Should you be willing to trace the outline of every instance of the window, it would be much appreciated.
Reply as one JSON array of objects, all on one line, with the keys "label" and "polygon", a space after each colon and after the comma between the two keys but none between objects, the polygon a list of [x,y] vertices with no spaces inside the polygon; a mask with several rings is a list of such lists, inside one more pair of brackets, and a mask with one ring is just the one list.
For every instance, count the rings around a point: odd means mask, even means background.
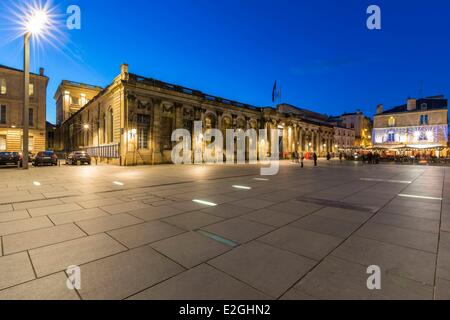
[{"label": "window", "polygon": [[34,109],[30,108],[29,111],[29,126],[34,126]]},{"label": "window", "polygon": [[140,124],[149,124],[150,122],[150,117],[149,115],[137,114],[137,123]]},{"label": "window", "polygon": [[71,104],[75,105],[79,105],[79,98],[77,97],[71,97]]},{"label": "window", "polygon": [[34,95],[34,84],[30,83],[29,86],[29,95],[32,96]]},{"label": "window", "polygon": [[395,142],[395,133],[393,132],[389,133],[388,132],[387,142]]},{"label": "window", "polygon": [[7,93],[6,80],[4,79],[0,79],[0,94],[5,95]]},{"label": "window", "polygon": [[0,108],[0,124],[6,124],[6,105],[1,105]]},{"label": "window", "polygon": [[396,125],[396,121],[394,117],[390,117],[388,121],[389,128],[390,127],[394,127]]},{"label": "window", "polygon": [[144,128],[140,128],[138,131],[138,149],[148,149],[148,129]]},{"label": "window", "polygon": [[113,138],[114,128],[114,121],[112,108],[111,108],[105,113],[104,118],[104,143],[111,143],[115,140]]},{"label": "window", "polygon": [[428,107],[426,103],[422,103],[424,104],[421,104],[421,110],[427,110]]},{"label": "window", "polygon": [[428,125],[429,123],[429,116],[427,115],[421,115],[420,118],[420,125]]},{"label": "window", "polygon": [[0,135],[0,151],[6,151],[6,136],[2,135],[1,137]]},{"label": "window", "polygon": [[86,104],[87,104],[86,94],[85,96],[85,94],[81,94],[80,99],[80,105],[83,106]]}]

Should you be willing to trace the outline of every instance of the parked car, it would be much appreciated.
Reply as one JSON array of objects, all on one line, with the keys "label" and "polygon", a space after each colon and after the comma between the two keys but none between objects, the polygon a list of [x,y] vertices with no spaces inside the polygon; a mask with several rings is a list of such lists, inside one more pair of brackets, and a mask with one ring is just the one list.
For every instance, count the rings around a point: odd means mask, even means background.
[{"label": "parked car", "polygon": [[17,152],[0,152],[0,165],[18,165],[22,166],[22,156]]},{"label": "parked car", "polygon": [[55,165],[55,167],[58,163],[58,159],[56,155],[53,151],[46,151],[44,152],[39,152],[34,158],[32,164],[34,165],[32,166],[49,165]]},{"label": "parked car", "polygon": [[91,158],[87,152],[85,151],[75,151],[77,152],[73,152],[68,155],[66,160],[66,164],[71,165],[77,165],[79,162],[82,166],[82,164],[86,164],[90,165],[91,163]]}]

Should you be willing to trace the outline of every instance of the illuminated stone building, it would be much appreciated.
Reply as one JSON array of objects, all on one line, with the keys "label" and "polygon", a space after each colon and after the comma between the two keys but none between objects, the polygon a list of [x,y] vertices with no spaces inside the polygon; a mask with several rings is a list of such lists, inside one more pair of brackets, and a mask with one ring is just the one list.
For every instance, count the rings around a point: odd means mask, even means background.
[{"label": "illuminated stone building", "polygon": [[408,99],[407,104],[383,111],[383,106],[379,104],[374,120],[373,141],[375,147],[399,151],[406,150],[420,152],[425,150],[435,152],[437,156],[440,152],[447,148],[448,144],[448,100],[443,96],[434,96],[421,99]]},{"label": "illuminated stone building", "polygon": [[[279,129],[279,141],[268,141],[268,144],[279,143],[281,157],[289,158],[294,150],[316,152],[321,156],[332,151],[334,135],[333,126],[326,121],[327,117],[310,111],[283,104],[276,107],[258,107],[206,94],[200,91],[129,73],[127,64],[123,64],[119,75],[105,88],[99,89],[96,96],[86,96],[88,101],[77,110],[65,107],[63,95],[72,90],[69,86],[73,82],[62,82],[56,95],[58,120],[60,123],[61,149],[68,151],[84,149],[103,162],[120,165],[171,163],[171,151],[175,144],[171,140],[172,132],[176,129],[186,129],[192,133],[194,121],[202,121],[203,129],[216,128],[224,132],[228,129]],[[92,87],[79,84],[80,94]]]},{"label": "illuminated stone building", "polygon": [[[23,102],[24,93],[23,82],[23,72],[24,71],[0,65],[0,151],[22,152]],[[29,152],[34,153],[46,150],[46,92],[49,79],[44,74],[44,69],[41,68],[39,74],[30,73],[30,84],[28,88],[30,95],[28,115],[29,127]]]}]

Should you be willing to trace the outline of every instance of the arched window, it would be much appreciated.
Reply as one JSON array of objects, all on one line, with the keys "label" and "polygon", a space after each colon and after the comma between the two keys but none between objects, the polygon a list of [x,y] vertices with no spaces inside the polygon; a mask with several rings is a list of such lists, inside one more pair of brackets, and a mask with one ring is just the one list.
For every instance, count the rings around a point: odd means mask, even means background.
[{"label": "arched window", "polygon": [[389,128],[390,127],[394,127],[396,125],[396,121],[394,117],[390,117],[388,121]]}]

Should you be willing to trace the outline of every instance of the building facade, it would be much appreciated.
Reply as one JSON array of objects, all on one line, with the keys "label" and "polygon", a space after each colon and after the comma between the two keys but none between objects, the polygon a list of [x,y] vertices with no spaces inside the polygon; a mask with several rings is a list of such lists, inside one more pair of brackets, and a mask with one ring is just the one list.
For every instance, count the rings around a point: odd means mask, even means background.
[{"label": "building facade", "polygon": [[[103,162],[120,165],[171,163],[171,151],[175,144],[171,140],[172,132],[176,129],[187,129],[192,134],[195,121],[201,121],[204,129],[216,128],[224,132],[228,129],[279,129],[279,141],[267,141],[269,146],[273,143],[278,143],[280,147],[280,156],[289,158],[293,151],[316,152],[321,155],[332,151],[334,135],[333,126],[312,117],[308,118],[305,110],[286,105],[280,105],[276,108],[266,107],[258,107],[206,94],[199,91],[129,73],[127,64],[123,64],[119,75],[106,87],[76,112],[70,115],[61,103],[57,103],[58,112],[63,120],[60,125],[61,149],[68,151],[86,149],[93,156]],[[59,100],[62,92],[69,91],[63,81],[54,97]]]},{"label": "building facade", "polygon": [[[24,90],[23,85],[23,71],[5,66],[0,66],[0,151],[22,152],[23,103]],[[30,74],[30,85],[28,89],[30,94],[30,100],[28,114],[27,118],[29,122],[29,152],[34,153],[45,150],[46,146],[46,92],[49,79],[44,74],[44,69],[41,68],[39,74]]]},{"label": "building facade", "polygon": [[383,112],[383,106],[379,104],[374,120],[373,141],[375,147],[396,150],[407,149],[418,152],[425,150],[433,151],[438,153],[448,147],[448,100],[443,96],[436,96],[420,99],[408,99],[406,104]]},{"label": "building facade", "polygon": [[348,129],[351,129],[355,131],[355,139],[354,146],[360,148],[370,148],[372,145],[372,134],[373,126],[372,121],[369,117],[365,116],[363,112],[358,111],[353,113],[346,113],[340,116],[342,122],[342,126]]}]

